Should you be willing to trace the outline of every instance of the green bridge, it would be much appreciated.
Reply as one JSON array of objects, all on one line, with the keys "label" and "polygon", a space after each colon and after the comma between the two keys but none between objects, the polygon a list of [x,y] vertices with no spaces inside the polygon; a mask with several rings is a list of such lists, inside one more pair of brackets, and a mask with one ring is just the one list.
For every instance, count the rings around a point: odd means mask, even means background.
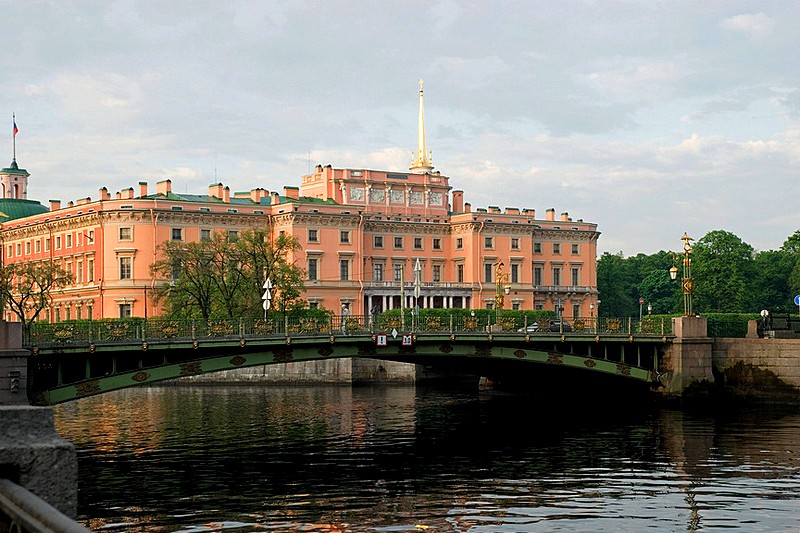
[{"label": "green bridge", "polygon": [[270,320],[232,320],[182,321],[163,319],[45,323],[34,323],[22,343],[32,353],[28,361],[28,396],[33,405],[51,405],[114,390],[188,376],[259,365],[337,358],[358,357],[423,365],[446,373],[455,372],[503,380],[521,380],[539,384],[556,381],[585,388],[587,381],[601,383],[608,391],[618,386],[647,389],[659,386],[659,359],[674,340],[669,319],[594,318],[567,321],[545,320],[530,324],[510,319],[492,323],[477,317],[428,317],[419,323],[394,317],[347,316],[322,319],[286,316]]}]

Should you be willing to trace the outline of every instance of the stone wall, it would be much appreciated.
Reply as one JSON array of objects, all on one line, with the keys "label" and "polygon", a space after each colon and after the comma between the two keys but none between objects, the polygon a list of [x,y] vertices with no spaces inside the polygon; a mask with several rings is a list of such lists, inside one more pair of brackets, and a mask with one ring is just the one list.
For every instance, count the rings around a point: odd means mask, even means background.
[{"label": "stone wall", "polygon": [[800,401],[800,339],[715,338],[712,347],[713,368],[717,384],[727,392],[739,397],[761,400],[790,401]]}]

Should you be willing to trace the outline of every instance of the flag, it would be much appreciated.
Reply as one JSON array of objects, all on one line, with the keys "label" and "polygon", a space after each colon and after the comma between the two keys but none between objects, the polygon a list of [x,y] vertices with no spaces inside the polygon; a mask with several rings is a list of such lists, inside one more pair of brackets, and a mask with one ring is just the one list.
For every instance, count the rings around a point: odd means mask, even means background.
[{"label": "flag", "polygon": [[16,124],[15,119],[13,122],[13,135],[16,136],[19,130]]}]

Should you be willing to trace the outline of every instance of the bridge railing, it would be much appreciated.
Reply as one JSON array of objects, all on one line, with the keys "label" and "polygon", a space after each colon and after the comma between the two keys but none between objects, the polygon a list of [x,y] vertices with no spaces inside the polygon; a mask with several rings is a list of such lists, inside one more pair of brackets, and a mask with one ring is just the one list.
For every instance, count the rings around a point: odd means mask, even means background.
[{"label": "bridge railing", "polygon": [[663,337],[672,334],[670,317],[646,317],[640,320],[634,318],[580,317],[561,320],[543,319],[534,322],[522,317],[448,315],[444,316],[402,317],[395,315],[357,315],[314,317],[287,314],[265,319],[172,320],[168,318],[70,321],[53,323],[33,322],[23,341],[26,346],[38,346],[76,343],[97,344],[127,343],[133,341],[159,341],[225,338],[280,337],[294,337],[332,335],[361,335],[411,332],[419,334],[458,333],[480,333],[510,335],[626,335]]},{"label": "bridge railing", "polygon": [[0,531],[27,533],[49,533],[53,532],[70,533],[91,533],[91,531],[73,520],[42,499],[25,488],[7,479],[0,479]]}]

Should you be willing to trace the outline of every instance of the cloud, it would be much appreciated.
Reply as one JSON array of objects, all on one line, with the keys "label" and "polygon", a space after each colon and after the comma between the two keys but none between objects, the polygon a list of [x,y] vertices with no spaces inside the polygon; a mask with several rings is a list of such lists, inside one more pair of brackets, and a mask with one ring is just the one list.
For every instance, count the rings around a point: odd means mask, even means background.
[{"label": "cloud", "polygon": [[719,23],[720,27],[727,30],[744,34],[748,38],[752,40],[762,40],[769,36],[772,32],[775,26],[775,21],[763,12],[753,14],[742,14],[727,18],[723,20]]}]

